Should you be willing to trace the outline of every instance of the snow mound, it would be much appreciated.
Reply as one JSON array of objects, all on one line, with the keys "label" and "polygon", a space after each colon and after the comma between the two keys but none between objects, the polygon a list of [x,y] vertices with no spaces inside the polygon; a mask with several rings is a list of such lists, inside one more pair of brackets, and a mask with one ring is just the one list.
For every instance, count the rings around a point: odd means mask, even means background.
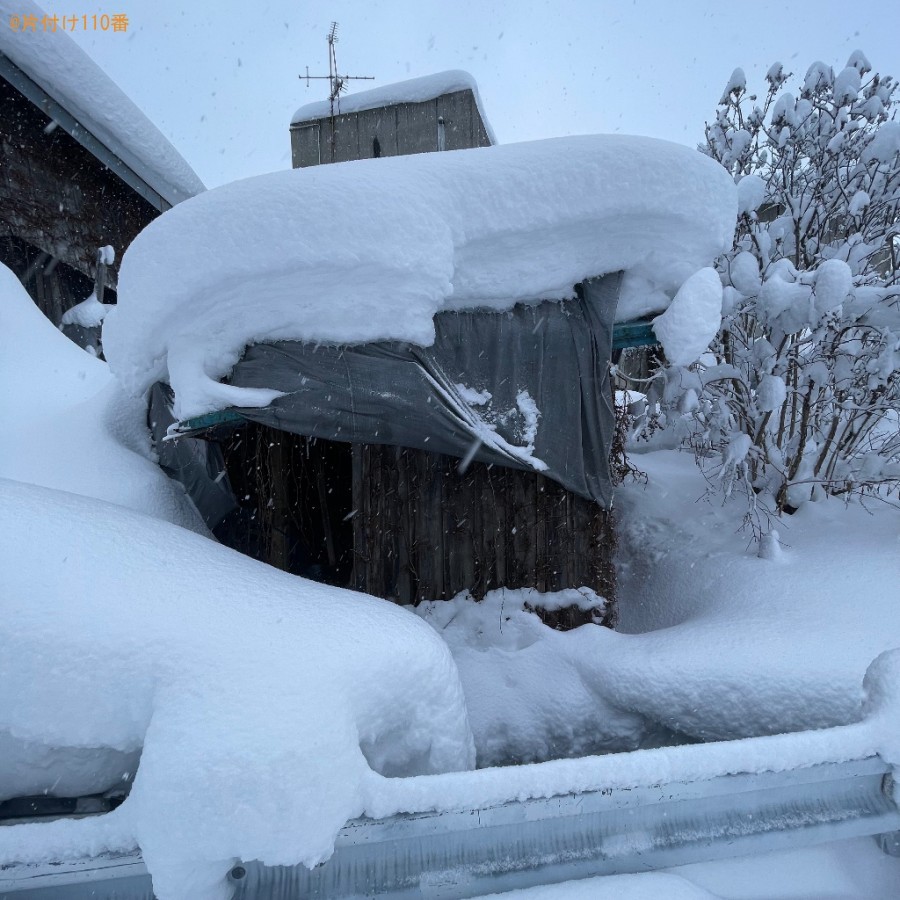
[{"label": "snow mound", "polygon": [[101,303],[93,291],[87,298],[66,311],[61,318],[61,326],[70,325],[76,325],[86,328],[99,327],[113,305]]},{"label": "snow mound", "polygon": [[[315,864],[330,855],[337,830],[364,810],[367,778],[438,773],[472,766],[474,751],[458,677],[448,649],[430,627],[402,608],[368,596],[316,584],[282,573],[174,526],[102,502],[34,486],[0,480],[0,547],[18,564],[0,567],[0,729],[4,742],[30,742],[57,749],[57,771],[66,767],[66,750],[119,754],[110,770],[82,776],[82,789],[104,791],[121,778],[122,754],[141,754],[131,793],[119,810],[98,819],[0,828],[0,862],[44,860],[139,846],[161,900],[201,900],[227,896],[223,879],[232,861],[258,859],[268,864]],[[43,773],[49,790],[57,773],[49,766]]]},{"label": "snow mound", "polygon": [[[645,735],[646,721],[641,716],[613,707],[604,697],[605,686],[590,664],[585,664],[580,655],[582,647],[573,633],[552,630],[526,608],[577,605],[595,606],[599,599],[585,588],[586,596],[573,589],[545,595],[530,589],[512,590],[502,589],[490,592],[478,603],[465,592],[452,600],[422,603],[414,610],[438,631],[449,646],[460,674],[475,740],[479,767],[527,763],[603,752],[635,749]],[[605,630],[596,625],[585,625],[581,631]]]},{"label": "snow mound", "polygon": [[[638,272],[665,294],[657,311],[691,274],[731,245],[737,205],[735,186],[723,167],[694,150],[654,139],[617,136],[583,136],[488,148],[359,161],[270,174],[229,184],[179,205],[150,224],[126,251],[119,277],[119,305],[104,321],[103,346],[113,371],[131,393],[140,393],[157,380],[168,380],[176,392],[176,415],[182,419],[229,405],[265,406],[274,398],[271,390],[252,393],[220,385],[249,342],[299,340],[346,344],[392,339],[428,346],[434,339],[433,315],[442,309],[509,308],[517,302],[571,296],[572,286],[586,277],[621,270]],[[628,319],[634,311],[626,302],[618,317]]]},{"label": "snow mound", "polygon": [[[473,92],[479,113],[492,144],[497,141],[486,115],[477,84],[473,76],[464,70],[449,70],[398,82],[343,96],[335,103],[334,113],[346,114],[398,104],[425,102],[450,93],[468,90]],[[300,107],[291,119],[292,125],[328,117],[332,114],[330,101],[316,101]]]},{"label": "snow mound", "polygon": [[[60,27],[55,31],[43,30],[41,24],[45,11],[31,0],[0,0],[0,51],[73,116],[89,132],[143,178],[172,205],[206,190],[203,184],[187,163],[157,128],[103,71]],[[8,25],[13,15],[21,20],[28,16],[36,16],[38,24],[36,31],[16,31]]]},{"label": "snow mound", "polygon": [[0,370],[0,476],[103,499],[208,535],[204,522],[180,485],[166,477],[154,462],[144,404],[126,396],[109,372],[107,365],[85,352],[58,331],[39,310],[11,271],[0,263],[0,326],[4,339]]},{"label": "snow mound", "polygon": [[608,702],[700,740],[717,740],[821,728],[855,721],[863,714],[862,680],[871,662],[883,652],[900,646],[900,587],[896,552],[900,543],[900,520],[894,507],[880,503],[865,506],[838,498],[805,504],[795,515],[769,520],[767,527],[778,530],[776,559],[758,558],[754,540],[741,523],[747,508],[742,496],[723,504],[702,500],[707,483],[688,454],[663,451],[642,455],[635,461],[649,477],[649,487],[625,483],[619,490],[619,546],[620,634],[597,629],[595,658]]}]

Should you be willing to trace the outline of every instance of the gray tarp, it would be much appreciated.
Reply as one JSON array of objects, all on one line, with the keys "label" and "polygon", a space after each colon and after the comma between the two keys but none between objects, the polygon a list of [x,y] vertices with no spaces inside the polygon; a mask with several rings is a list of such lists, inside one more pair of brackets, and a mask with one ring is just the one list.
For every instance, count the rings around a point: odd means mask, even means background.
[{"label": "gray tarp", "polygon": [[160,466],[169,477],[182,484],[210,530],[214,531],[231,514],[237,512],[238,506],[225,470],[224,456],[218,444],[193,437],[183,437],[176,440],[165,440],[167,430],[175,421],[172,412],[172,392],[168,386],[156,383],[150,391],[148,423],[158,456]]},{"label": "gray tarp", "polygon": [[[237,408],[243,417],[290,432],[332,440],[411,447],[466,458],[523,469],[536,468],[575,493],[609,506],[612,496],[608,458],[615,423],[608,370],[620,274],[585,281],[581,300],[515,306],[511,311],[444,312],[435,316],[436,340],[429,348],[389,341],[342,348],[289,341],[251,345],[232,373],[232,385],[269,388],[287,392],[266,408]],[[536,433],[530,410],[538,410]]]}]

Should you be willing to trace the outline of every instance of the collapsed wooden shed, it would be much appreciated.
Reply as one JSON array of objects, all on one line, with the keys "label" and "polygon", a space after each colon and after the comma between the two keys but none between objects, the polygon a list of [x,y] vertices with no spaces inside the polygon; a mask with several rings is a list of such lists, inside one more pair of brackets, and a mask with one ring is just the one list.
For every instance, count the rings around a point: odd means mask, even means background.
[{"label": "collapsed wooden shed", "polygon": [[[515,372],[516,389],[527,383],[536,393],[534,408],[548,410],[533,455],[544,470],[506,451],[520,449],[526,424],[512,397],[503,398],[496,381],[474,378],[483,393],[494,391],[498,446],[486,447],[468,431],[465,406],[473,400],[461,382],[464,365],[451,366],[440,345],[429,349],[424,378],[417,359],[410,378],[388,359],[409,349],[393,344],[328,349],[289,341],[250,347],[229,381],[244,388],[264,383],[287,392],[266,408],[236,408],[181,423],[179,441],[160,440],[173,421],[160,391],[151,413],[164,465],[196,494],[213,491],[212,507],[224,514],[213,526],[220,540],[287,571],[405,603],[450,598],[465,590],[477,598],[496,588],[533,588],[542,593],[583,587],[586,602],[544,614],[547,623],[564,627],[602,620],[611,625],[615,618],[614,531],[609,460],[614,432],[614,414],[607,368],[613,323],[593,332],[583,328],[582,359],[556,352],[549,361],[540,353],[547,343],[534,335],[534,326],[549,309],[524,307],[517,338],[531,344],[524,358],[531,377]],[[507,327],[497,341],[471,344],[472,358],[487,347],[491,354],[518,352],[515,330]],[[481,315],[508,322],[503,313],[442,313],[450,328],[484,329],[473,322]],[[361,380],[357,360],[371,351],[381,368]],[[578,318],[579,299],[568,304],[548,303],[561,319]],[[618,276],[597,281],[614,305]],[[446,370],[447,380],[433,395],[428,373]],[[548,398],[566,386],[571,394],[555,409]],[[416,411],[438,409],[433,421]],[[191,440],[200,434],[213,445]]]},{"label": "collapsed wooden shed", "polygon": [[[229,380],[242,389],[265,385],[285,393],[265,408],[235,408],[180,424],[182,435],[203,435],[218,445],[204,448],[187,438],[159,443],[162,464],[191,489],[202,512],[204,504],[225,513],[214,529],[222,541],[286,570],[405,603],[450,598],[465,590],[477,598],[496,588],[533,588],[542,593],[584,588],[584,602],[544,614],[548,623],[568,627],[594,620],[615,621],[614,528],[610,458],[615,427],[608,367],[619,275],[588,281],[585,298],[516,307],[512,312],[447,312],[435,316],[437,338],[429,349],[390,342],[351,347],[329,347],[287,341],[250,346]],[[173,422],[159,388],[151,415],[159,439]],[[227,491],[236,505],[227,510]],[[195,460],[208,453],[201,468]]]}]

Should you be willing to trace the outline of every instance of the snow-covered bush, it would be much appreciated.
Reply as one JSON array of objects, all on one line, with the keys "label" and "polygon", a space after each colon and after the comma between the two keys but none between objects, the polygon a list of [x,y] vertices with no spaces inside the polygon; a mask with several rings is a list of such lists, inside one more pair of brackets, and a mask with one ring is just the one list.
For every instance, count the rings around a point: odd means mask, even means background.
[{"label": "snow-covered bush", "polygon": [[823,491],[834,494],[900,484],[900,122],[896,121],[897,81],[873,73],[863,53],[855,52],[839,74],[819,61],[810,66],[797,96],[787,90],[789,76],[778,63],[769,68],[764,98],[748,93],[742,69],[736,70],[727,85],[702,150],[725,166],[738,183],[739,209],[734,248],[717,265],[724,287],[722,328],[701,365],[667,368],[657,389],[671,420],[673,413],[689,426],[689,439],[702,459],[718,459],[718,475],[728,492],[736,480],[775,496],[777,511],[796,506]]}]

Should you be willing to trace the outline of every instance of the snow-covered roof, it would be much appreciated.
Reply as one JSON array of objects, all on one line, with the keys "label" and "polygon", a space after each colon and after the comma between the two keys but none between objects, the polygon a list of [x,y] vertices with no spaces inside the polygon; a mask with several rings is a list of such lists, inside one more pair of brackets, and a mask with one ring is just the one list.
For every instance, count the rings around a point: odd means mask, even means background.
[{"label": "snow-covered roof", "polygon": [[622,290],[619,320],[664,307],[686,279],[731,245],[737,205],[735,183],[718,163],[690,148],[652,139],[617,136],[584,136],[486,148],[359,161],[269,174],[225,185],[183,203],[151,223],[127,249],[120,272],[118,306],[104,321],[103,345],[112,370],[136,394],[158,380],[168,380],[176,392],[176,415],[185,418],[228,406],[266,406],[275,398],[272,391],[230,388],[215,381],[229,372],[248,343],[300,339],[344,345],[396,339],[428,347],[434,340],[434,314],[446,309],[509,308],[518,302],[571,296],[573,285],[587,277],[626,270],[639,290]]},{"label": "snow-covered roof", "polygon": [[[30,0],[0,0],[0,65],[7,59],[7,65],[0,67],[0,74],[5,74],[11,63],[78,124],[75,128],[62,116],[59,124],[95,153],[97,149],[91,137],[142,180],[170,205],[174,205],[205,190],[204,185],[188,164],[156,127],[84,51],[63,30],[45,31],[39,26],[35,31],[13,30],[9,25],[10,17],[36,16],[39,23],[46,13]],[[17,87],[28,89],[30,85],[16,83]]]},{"label": "snow-covered roof", "polygon": [[[476,81],[471,74],[463,70],[448,70],[442,72],[389,84],[343,96],[335,103],[335,111],[344,114],[405,103],[417,103],[429,101],[446,94],[466,90],[472,91],[483,123],[492,144],[498,143],[485,113]],[[331,105],[329,101],[316,101],[300,107],[291,119],[292,125],[324,118],[331,115]]]}]

